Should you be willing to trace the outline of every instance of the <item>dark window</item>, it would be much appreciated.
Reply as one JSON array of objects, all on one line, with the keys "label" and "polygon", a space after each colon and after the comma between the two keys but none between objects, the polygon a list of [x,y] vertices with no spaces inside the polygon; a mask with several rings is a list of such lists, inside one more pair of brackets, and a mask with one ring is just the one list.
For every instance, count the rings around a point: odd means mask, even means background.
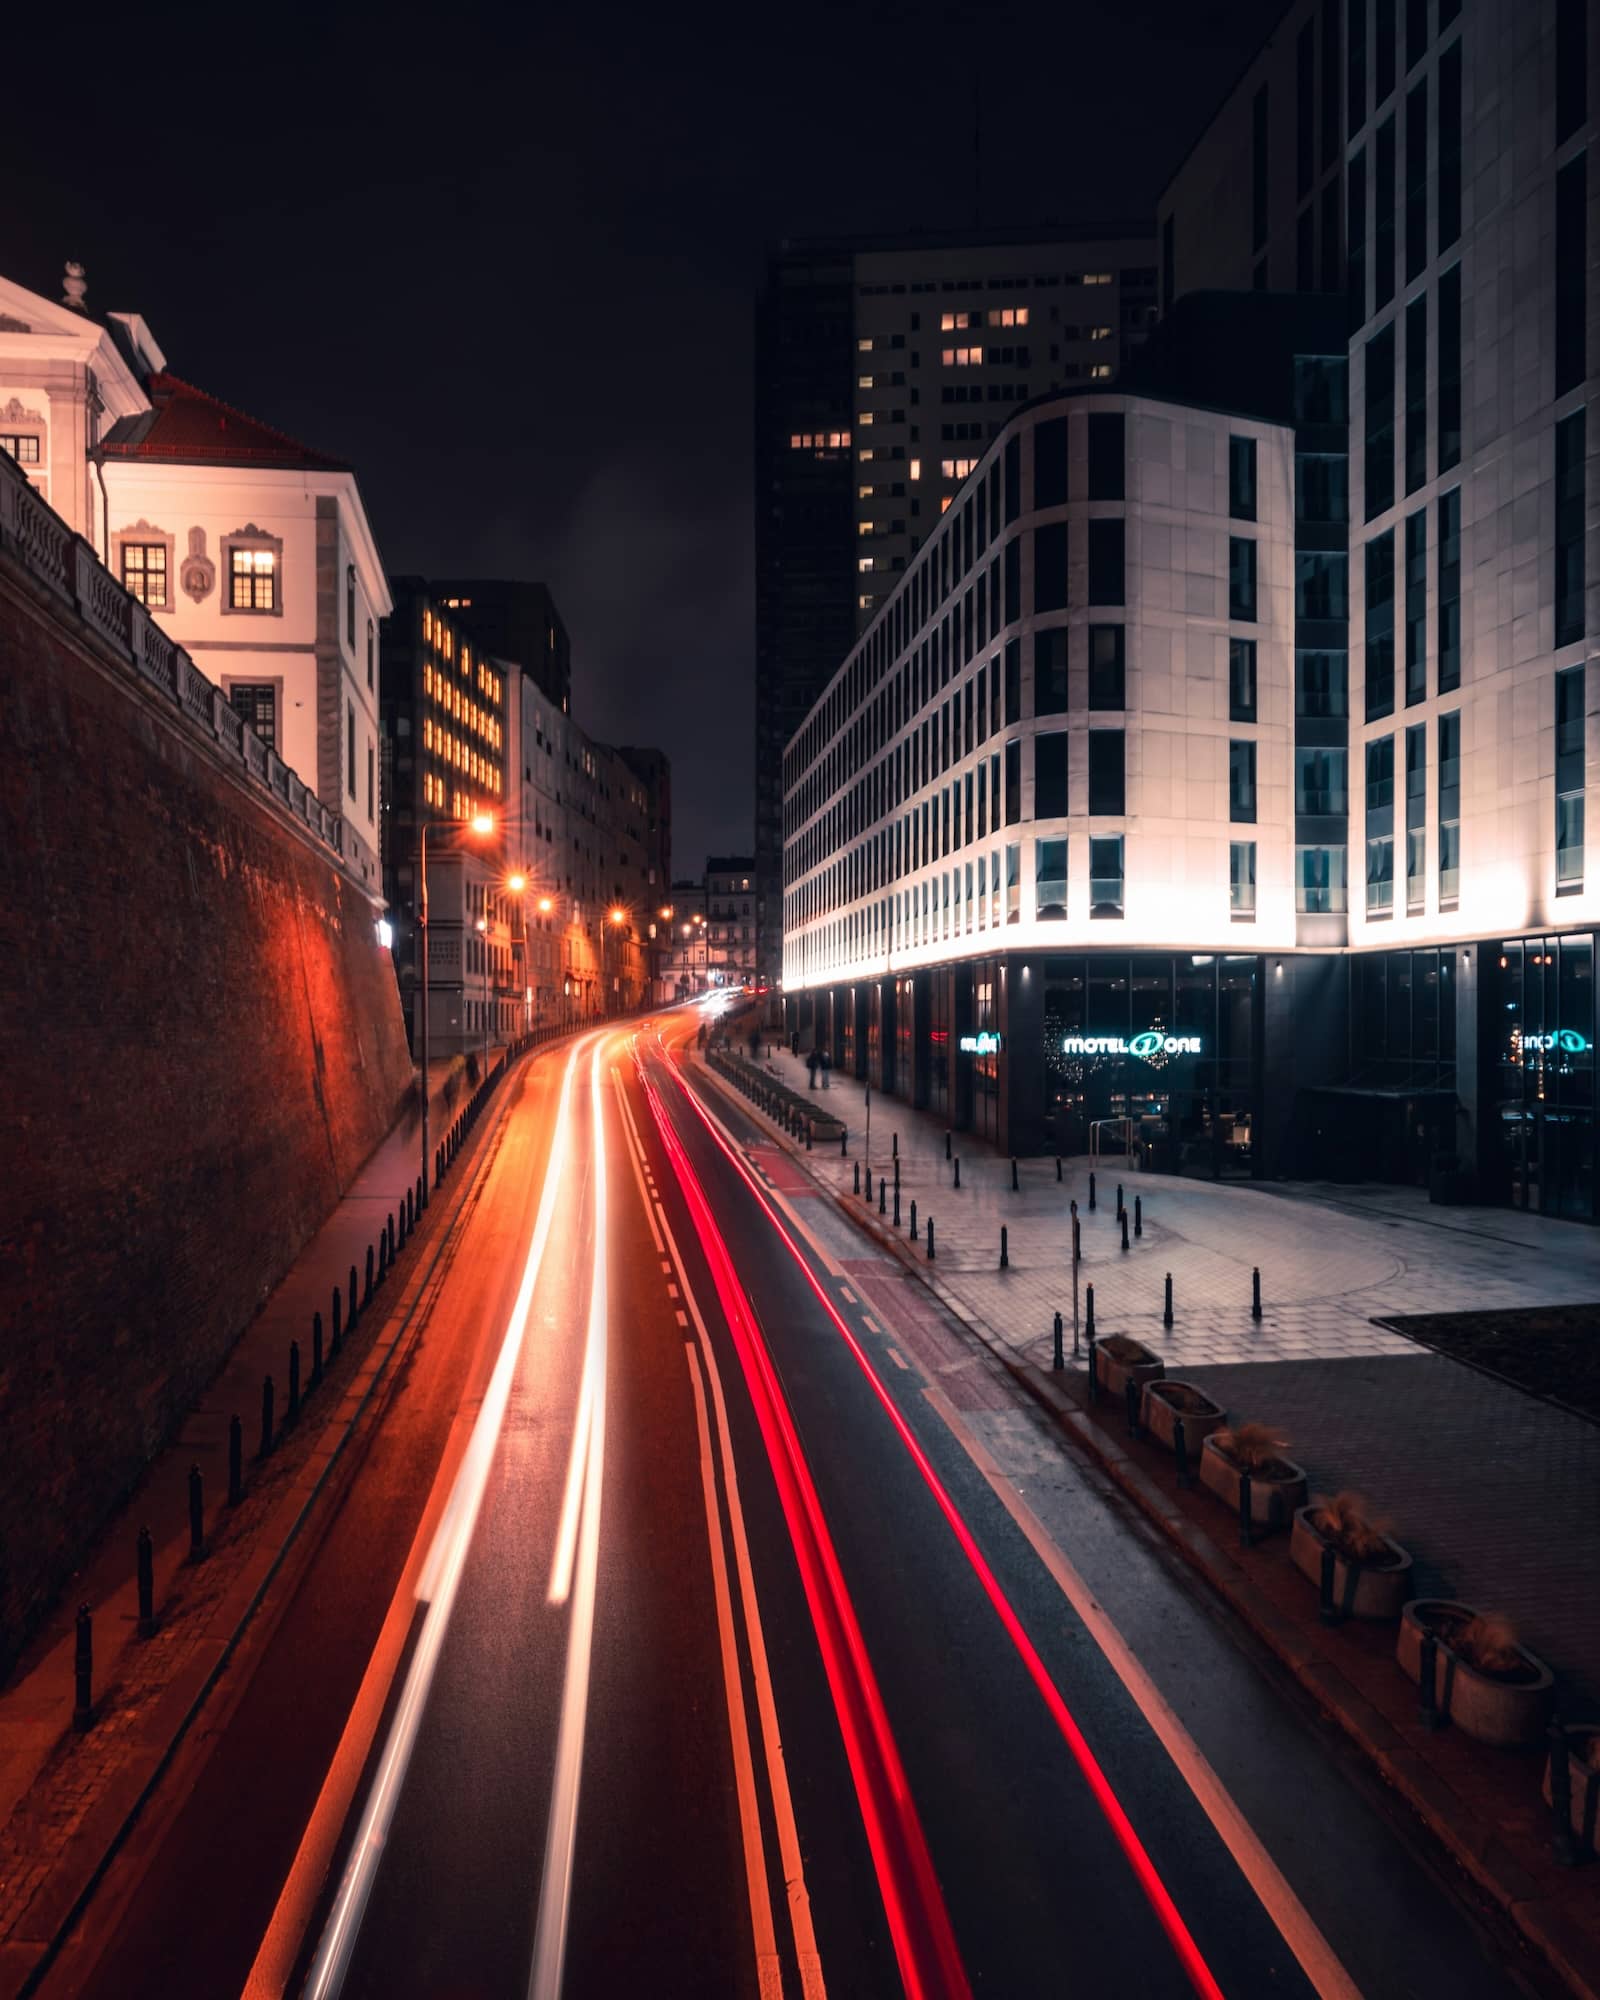
[{"label": "dark window", "polygon": [[355,798],[357,789],[356,731],[353,704],[347,703],[347,786],[350,797]]},{"label": "dark window", "polygon": [[1556,425],[1555,459],[1556,463],[1555,610],[1554,644],[1558,647],[1579,641],[1585,634],[1585,583],[1584,528],[1586,479],[1585,468],[1585,413],[1582,408]]},{"label": "dark window", "polygon": [[1374,50],[1375,102],[1380,107],[1394,91],[1396,79],[1396,0],[1375,0]]},{"label": "dark window", "polygon": [[1392,115],[1379,128],[1376,136],[1373,245],[1374,292],[1373,311],[1379,311],[1393,299],[1395,290],[1396,234],[1396,143],[1395,122]]},{"label": "dark window", "polygon": [[234,710],[267,746],[277,748],[277,687],[275,683],[252,683],[234,682],[227,690],[227,700]]},{"label": "dark window", "polygon": [[1322,524],[1342,524],[1348,520],[1348,460],[1344,454],[1318,454],[1296,453],[1296,518],[1299,522]]},{"label": "dark window", "polygon": [[1250,921],[1254,919],[1256,906],[1256,842],[1230,842],[1230,913],[1234,921]]},{"label": "dark window", "polygon": [[1063,839],[1047,839],[1035,841],[1036,916],[1042,920],[1061,920],[1067,916],[1067,841]]},{"label": "dark window", "polygon": [[1064,818],[1068,811],[1068,734],[1064,731],[1039,733],[1034,739],[1034,819]]},{"label": "dark window", "polygon": [[1367,0],[1347,0],[1347,132],[1352,138],[1365,122],[1367,111]]},{"label": "dark window", "polygon": [[1341,553],[1296,552],[1296,614],[1298,619],[1324,621],[1342,621],[1348,617],[1348,557]]},{"label": "dark window", "polygon": [[1428,0],[1406,0],[1406,67],[1408,71],[1421,61],[1426,51],[1428,39]]},{"label": "dark window", "polygon": [[1247,537],[1229,537],[1229,617],[1234,620],[1255,622],[1257,615],[1256,541]]},{"label": "dark window", "polygon": [[1423,292],[1407,306],[1405,320],[1405,429],[1404,436],[1405,492],[1410,494],[1422,486],[1427,479],[1427,411],[1426,296]]},{"label": "dark window", "polygon": [[1252,248],[1258,252],[1266,245],[1268,232],[1269,159],[1268,136],[1269,103],[1267,86],[1263,84],[1256,91],[1252,107]]},{"label": "dark window", "polygon": [[1364,486],[1365,519],[1370,521],[1393,505],[1395,495],[1395,336],[1392,322],[1370,337],[1364,348],[1365,382],[1365,431]]},{"label": "dark window", "polygon": [[1459,239],[1461,218],[1461,46],[1458,38],[1438,59],[1438,143],[1437,211],[1438,249],[1441,254]]},{"label": "dark window", "polygon": [[1229,505],[1231,518],[1252,521],[1257,519],[1257,442],[1254,438],[1229,435]]},{"label": "dark window", "polygon": [[1342,426],[1348,422],[1348,363],[1344,354],[1336,356],[1296,356],[1294,362],[1294,419],[1296,426]]},{"label": "dark window", "polygon": [[1437,504],[1437,617],[1438,635],[1437,692],[1446,693],[1460,686],[1460,523],[1461,495],[1459,487],[1440,495]]},{"label": "dark window", "polygon": [[1572,891],[1582,887],[1584,872],[1585,704],[1585,668],[1578,666],[1555,674],[1556,769],[1555,773],[1557,889]]},{"label": "dark window", "polygon": [[168,605],[168,582],[167,549],[165,543],[145,544],[125,542],[121,545],[122,582],[125,588],[147,608],[162,608]]},{"label": "dark window", "polygon": [[373,748],[369,744],[366,755],[366,812],[369,823],[375,821],[375,803],[374,788],[375,780]]},{"label": "dark window", "polygon": [[1556,144],[1560,144],[1582,127],[1587,118],[1587,0],[1556,0]]},{"label": "dark window", "polygon": [[1034,431],[1034,508],[1038,510],[1065,504],[1068,498],[1068,446],[1066,417],[1059,417],[1038,424]]},{"label": "dark window", "polygon": [[[1296,56],[1296,198],[1302,200],[1311,190],[1315,174],[1315,52],[1314,23],[1308,18],[1298,34]],[[1310,284],[1302,280],[1301,289],[1311,289]]]},{"label": "dark window", "polygon": [[1091,519],[1088,524],[1089,562],[1089,601],[1091,605],[1122,605],[1125,601],[1124,521],[1120,518],[1110,519]]},{"label": "dark window", "polygon": [[1124,906],[1123,838],[1119,836],[1093,837],[1089,840],[1091,918],[1121,918]]},{"label": "dark window", "polygon": [[369,690],[375,688],[376,638],[374,621],[369,618],[366,627],[366,680]]},{"label": "dark window", "polygon": [[353,565],[347,565],[345,585],[346,631],[346,643],[353,654],[356,643],[356,610],[355,569]]},{"label": "dark window", "polygon": [[1365,611],[1366,659],[1365,714],[1369,722],[1394,711],[1394,535],[1392,528],[1370,539],[1365,546],[1366,607]]},{"label": "dark window", "polygon": [[1090,625],[1089,632],[1088,706],[1092,710],[1122,710],[1125,706],[1125,628],[1120,625]]},{"label": "dark window", "polygon": [[1321,290],[1331,294],[1339,292],[1346,283],[1342,239],[1342,210],[1343,194],[1342,179],[1330,179],[1324,187],[1320,198],[1322,238],[1321,265]]},{"label": "dark window", "polygon": [[1237,823],[1254,823],[1256,819],[1256,743],[1252,740],[1232,740],[1229,746],[1229,789],[1230,821]]},{"label": "dark window", "polygon": [[1068,635],[1064,627],[1036,632],[1034,639],[1034,710],[1036,715],[1066,713],[1068,706]]},{"label": "dark window", "polygon": [[1020,763],[1020,742],[1013,740],[1005,745],[1005,824],[1010,825],[1019,823],[1022,815]]},{"label": "dark window", "polygon": [[1347,714],[1348,654],[1342,650],[1308,648],[1296,650],[1296,711],[1300,716],[1338,718]]},{"label": "dark window", "polygon": [[1004,523],[1009,526],[1016,521],[1020,512],[1020,450],[1019,439],[1014,435],[1006,441],[1003,457],[1004,506]]},{"label": "dark window", "polygon": [[1366,834],[1367,838],[1366,905],[1369,913],[1390,911],[1393,903],[1394,857],[1393,777],[1394,745],[1392,736],[1367,742],[1366,751]]},{"label": "dark window", "polygon": [[1093,729],[1089,735],[1089,813],[1096,816],[1119,816],[1125,811],[1125,737],[1122,729]]},{"label": "dark window", "polygon": [[1427,82],[1424,77],[1411,89],[1406,100],[1405,271],[1408,283],[1420,275],[1428,260],[1427,237],[1427,193],[1428,171],[1427,118]]},{"label": "dark window", "polygon": [[1121,412],[1091,412],[1088,419],[1088,499],[1093,500],[1121,500],[1125,492],[1125,419]]},{"label": "dark window", "polygon": [[1441,474],[1460,462],[1462,441],[1461,348],[1461,271],[1458,263],[1440,276],[1437,289],[1438,312],[1437,339],[1437,399],[1438,421],[1437,472]]},{"label": "dark window", "polygon": [[1021,721],[1021,645],[1019,639],[1007,640],[1004,651],[1004,720],[1007,725]]},{"label": "dark window", "polygon": [[1348,808],[1347,786],[1348,754],[1344,748],[1300,748],[1295,751],[1296,788],[1295,813],[1302,816],[1323,817],[1345,813]]},{"label": "dark window", "polygon": [[1039,527],[1034,531],[1034,613],[1041,614],[1067,609],[1068,598],[1068,529],[1066,521]]},{"label": "dark window", "polygon": [[1006,624],[1014,624],[1021,618],[1021,539],[1019,535],[1007,542],[1004,549],[1004,611]]},{"label": "dark window", "polygon": [[1588,275],[1587,238],[1586,154],[1580,152],[1560,169],[1556,177],[1555,286],[1555,392],[1558,397],[1581,383],[1586,377],[1586,288]]},{"label": "dark window", "polygon": [[1426,620],[1425,613],[1427,578],[1426,545],[1426,512],[1421,507],[1405,519],[1405,698],[1408,706],[1426,698]]},{"label": "dark window", "polygon": [[1409,913],[1422,910],[1425,900],[1425,828],[1426,812],[1425,725],[1418,723],[1405,731],[1406,829],[1406,901]]},{"label": "dark window", "polygon": [[1438,768],[1437,772],[1439,901],[1441,908],[1455,908],[1459,893],[1459,810],[1460,720],[1459,711],[1439,716],[1437,730]]},{"label": "dark window", "polygon": [[[1364,148],[1353,155],[1347,168],[1347,273],[1348,327],[1353,334],[1366,320],[1367,269],[1366,248],[1366,165]],[[1361,0],[1353,0],[1358,8]]]},{"label": "dark window", "polygon": [[1254,639],[1229,638],[1229,720],[1251,722],[1256,721],[1257,677],[1257,643]]},{"label": "dark window", "polygon": [[1323,0],[1321,11],[1321,158],[1324,166],[1331,166],[1338,157],[1343,135],[1340,117],[1342,72],[1340,0]]}]

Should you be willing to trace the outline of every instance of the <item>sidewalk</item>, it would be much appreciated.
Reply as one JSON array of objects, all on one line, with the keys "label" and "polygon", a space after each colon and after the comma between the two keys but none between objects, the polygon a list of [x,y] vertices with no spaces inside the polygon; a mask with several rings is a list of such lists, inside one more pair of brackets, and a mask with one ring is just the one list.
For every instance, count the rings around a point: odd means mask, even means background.
[{"label": "sidewalk", "polygon": [[[969,1133],[951,1137],[962,1180],[956,1189],[942,1121],[874,1091],[871,1109],[872,1203],[853,1195],[855,1166],[867,1167],[864,1086],[835,1076],[822,1104],[847,1123],[849,1155],[799,1151],[814,1180],[995,1348],[1227,1597],[1580,1990],[1600,1992],[1600,1866],[1561,1871],[1551,1859],[1548,1815],[1538,1798],[1545,1753],[1496,1751],[1417,1727],[1415,1690],[1394,1665],[1392,1628],[1319,1625],[1315,1591],[1288,1566],[1283,1536],[1237,1552],[1234,1522],[1206,1492],[1177,1493],[1171,1455],[1126,1437],[1121,1409],[1087,1411],[1084,1362],[1074,1362],[1070,1203],[1076,1197],[1081,1230],[1080,1319],[1093,1283],[1097,1334],[1129,1333],[1165,1357],[1168,1376],[1191,1380],[1236,1418],[1264,1420],[1287,1437],[1315,1492],[1351,1487],[1366,1495],[1415,1558],[1415,1595],[1453,1596],[1511,1617],[1521,1638],[1554,1668],[1564,1718],[1600,1713],[1600,1605],[1593,1584],[1592,1532],[1600,1475],[1600,1426],[1374,1324],[1375,1316],[1600,1301],[1600,1231],[1502,1210],[1438,1209],[1410,1189],[1204,1183],[1102,1166],[1091,1212],[1088,1161],[1019,1160],[1016,1193],[1010,1166]],[[776,1046],[758,1065],[810,1098],[805,1064]],[[903,1228],[892,1230],[892,1145],[898,1136]],[[1067,1369],[1052,1371],[1052,1320],[1063,1311]],[[1123,1253],[1116,1211],[1119,1178],[1130,1214],[1130,1249]],[[1261,1270],[1263,1318],[1251,1319],[1251,1269]],[[1163,1326],[1164,1281],[1173,1274],[1174,1327]],[[889,1166],[888,1215],[878,1217],[878,1178]],[[908,1241],[910,1200],[917,1200],[921,1241]],[[934,1218],[937,1259],[926,1261],[926,1221]],[[999,1268],[1000,1226],[1008,1230],[1009,1269]],[[1135,1197],[1142,1207],[1142,1236],[1131,1235]]]},{"label": "sidewalk", "polygon": [[[403,1300],[426,1275],[429,1245],[440,1237],[466,1175],[447,1176],[415,1238],[423,1258],[397,1252],[394,1283],[378,1289],[336,1361],[332,1354],[332,1294],[340,1288],[344,1331],[349,1334],[349,1272],[353,1265],[364,1290],[366,1258],[420,1174],[420,1110],[414,1105],[371,1156],[347,1193],[280,1282],[174,1440],[156,1458],[0,1691],[0,1997],[21,1991],[95,1877],[204,1696],[302,1521],[390,1353]],[[92,1607],[95,1725],[82,1735],[73,1730],[75,1614],[80,1601]],[[430,1066],[431,1141],[439,1144],[473,1095],[459,1059]],[[156,1635],[137,1637],[136,1541],[140,1526],[149,1526],[154,1544]],[[202,1473],[207,1555],[199,1566],[189,1563],[188,1472],[193,1464]],[[236,1510],[227,1508],[229,1421],[237,1413],[244,1429],[244,1500]],[[299,1342],[306,1420],[287,1430],[289,1341]],[[270,1458],[260,1459],[262,1384],[274,1377],[277,1440]],[[322,1312],[328,1380],[312,1397],[312,1315]]]}]

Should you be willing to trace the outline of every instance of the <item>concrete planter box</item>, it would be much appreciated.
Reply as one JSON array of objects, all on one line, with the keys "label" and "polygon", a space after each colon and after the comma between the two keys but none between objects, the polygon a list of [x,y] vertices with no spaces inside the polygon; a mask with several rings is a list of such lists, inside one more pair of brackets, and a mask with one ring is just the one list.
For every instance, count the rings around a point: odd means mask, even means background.
[{"label": "concrete planter box", "polygon": [[[1571,1827],[1582,1848],[1592,1854],[1600,1851],[1600,1772],[1587,1763],[1585,1753],[1593,1741],[1600,1737],[1600,1724],[1567,1724],[1563,1731],[1567,1746]],[[1547,1756],[1542,1791],[1547,1807],[1552,1801],[1550,1762]]]},{"label": "concrete planter box", "polygon": [[1476,1616],[1475,1607],[1454,1601],[1419,1599],[1404,1604],[1395,1657],[1408,1678],[1420,1685],[1421,1642],[1424,1629],[1433,1629],[1439,1642],[1435,1654],[1435,1697],[1439,1713],[1476,1741],[1500,1747],[1514,1747],[1538,1740],[1544,1735],[1553,1694],[1553,1676],[1547,1666],[1526,1648],[1516,1647],[1530,1678],[1515,1683],[1486,1674],[1449,1649],[1446,1633],[1450,1626]]},{"label": "concrete planter box", "polygon": [[[1279,1463],[1288,1468],[1287,1475],[1271,1478],[1253,1472],[1251,1476],[1251,1522],[1256,1527],[1269,1530],[1287,1526],[1297,1509],[1305,1504],[1308,1489],[1306,1472],[1291,1461],[1280,1459]],[[1242,1471],[1221,1451],[1214,1436],[1207,1436],[1200,1456],[1200,1482],[1238,1516]]]},{"label": "concrete planter box", "polygon": [[1125,1399],[1126,1385],[1130,1380],[1141,1385],[1164,1376],[1165,1364],[1161,1357],[1137,1342],[1129,1340],[1128,1345],[1134,1352],[1123,1359],[1109,1351],[1105,1340],[1096,1343],[1097,1378],[1102,1391],[1119,1402]]},{"label": "concrete planter box", "polygon": [[[1384,1535],[1385,1554],[1369,1562],[1352,1561],[1335,1550],[1334,1577],[1334,1601],[1345,1615],[1378,1620],[1396,1620],[1410,1594],[1412,1558],[1400,1545]],[[1315,1585],[1320,1586],[1322,1550],[1329,1545],[1311,1521],[1312,1507],[1304,1505],[1295,1510],[1290,1549],[1292,1563]]]},{"label": "concrete planter box", "polygon": [[[1175,1450],[1174,1425],[1181,1415],[1185,1428],[1185,1445],[1191,1464],[1195,1462],[1205,1438],[1225,1422],[1225,1412],[1191,1384],[1158,1379],[1145,1384],[1141,1401],[1141,1421],[1148,1433],[1168,1449]],[[1194,1410],[1178,1410],[1170,1399],[1170,1390],[1185,1390],[1203,1406]]]}]

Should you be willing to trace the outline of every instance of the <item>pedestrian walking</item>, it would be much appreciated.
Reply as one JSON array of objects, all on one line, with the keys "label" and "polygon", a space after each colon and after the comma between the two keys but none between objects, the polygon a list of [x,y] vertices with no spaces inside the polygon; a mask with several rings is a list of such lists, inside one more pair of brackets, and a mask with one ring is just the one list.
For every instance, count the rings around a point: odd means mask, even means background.
[{"label": "pedestrian walking", "polygon": [[820,1054],[814,1047],[807,1057],[807,1065],[809,1076],[809,1086],[814,1092],[817,1088],[817,1075],[820,1064]]}]

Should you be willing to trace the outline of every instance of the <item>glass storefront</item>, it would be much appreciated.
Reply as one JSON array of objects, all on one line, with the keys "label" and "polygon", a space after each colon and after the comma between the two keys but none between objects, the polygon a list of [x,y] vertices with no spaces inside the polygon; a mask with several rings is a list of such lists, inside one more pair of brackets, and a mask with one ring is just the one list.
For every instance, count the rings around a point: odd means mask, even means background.
[{"label": "glass storefront", "polygon": [[972,1080],[972,1129],[987,1141],[997,1144],[999,1139],[999,1054],[982,1038],[997,1036],[1000,1026],[998,1006],[998,968],[994,961],[979,961],[974,968],[974,1031],[985,1051],[969,1057]]},{"label": "glass storefront", "polygon": [[930,1011],[927,1108],[948,1123],[953,1115],[952,1058],[954,1027],[954,971],[938,968],[930,976]]},{"label": "glass storefront", "polygon": [[909,975],[896,978],[894,994],[894,1091],[912,1104],[919,1101],[916,1097],[914,980]]},{"label": "glass storefront", "polygon": [[1545,1214],[1583,1220],[1594,1220],[1594,937],[1584,932],[1558,937],[1507,941],[1482,947],[1483,1005],[1480,1027],[1484,1075],[1484,1162],[1490,1197]]},{"label": "glass storefront", "polygon": [[1041,966],[1044,984],[1042,1045],[1038,1054],[1053,1149],[1066,1155],[1089,1151],[1091,1129],[1104,1120],[1127,1120],[1128,1126],[1102,1130],[1101,1144],[1119,1146],[1125,1128],[1144,1165],[1152,1170],[1220,1177],[1249,1177],[1255,1170],[1253,1135],[1260,1006],[1260,962],[1255,955],[1108,955],[1047,955]]}]

